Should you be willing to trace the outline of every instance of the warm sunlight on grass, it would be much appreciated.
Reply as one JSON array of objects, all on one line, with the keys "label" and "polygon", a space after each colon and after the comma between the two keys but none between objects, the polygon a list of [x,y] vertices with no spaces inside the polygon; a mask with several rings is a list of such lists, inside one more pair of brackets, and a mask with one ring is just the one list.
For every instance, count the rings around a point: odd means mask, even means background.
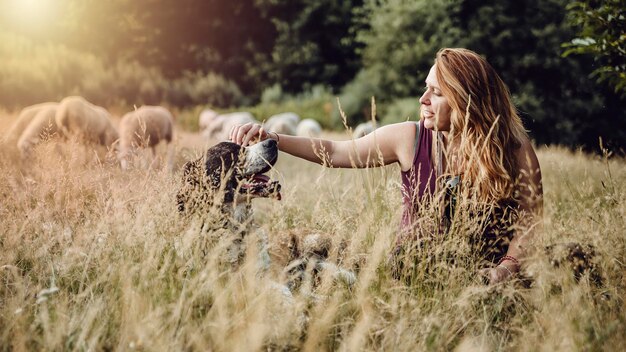
[{"label": "warm sunlight on grass", "polygon": [[6,0],[2,2],[2,11],[5,15],[6,20],[16,27],[22,28],[24,30],[39,30],[44,29],[53,22],[57,14],[56,7],[58,1],[50,0]]},{"label": "warm sunlight on grass", "polygon": [[[180,184],[182,163],[198,156],[207,146],[201,134],[179,130],[175,142],[176,173],[138,168],[123,172],[115,162],[81,146],[60,142],[41,143],[28,161],[21,158],[14,142],[3,144],[0,155],[0,352],[25,350],[252,351],[268,350],[291,351],[557,351],[618,350],[626,335],[624,305],[626,237],[625,208],[626,163],[620,158],[605,158],[555,147],[538,149],[545,187],[545,229],[536,240],[539,248],[556,243],[573,242],[593,245],[602,282],[595,282],[586,273],[579,281],[565,268],[553,267],[541,249],[526,270],[533,279],[529,288],[514,281],[487,288],[480,281],[466,240],[474,220],[459,212],[463,224],[436,241],[423,242],[428,250],[414,252],[414,264],[405,260],[412,279],[398,280],[391,278],[387,258],[393,244],[400,209],[398,167],[364,170],[329,170],[282,153],[270,177],[281,181],[283,200],[256,199],[253,204],[256,229],[267,232],[272,254],[289,247],[283,236],[311,232],[332,235],[330,261],[357,273],[357,283],[351,287],[322,280],[315,294],[295,289],[291,298],[276,290],[283,281],[280,260],[272,261],[268,274],[256,275],[255,246],[249,246],[249,260],[236,269],[219,265],[230,230],[200,223],[177,213],[175,197]],[[6,135],[16,116],[0,111],[0,138]],[[436,216],[437,209],[425,209],[426,215]],[[325,137],[343,138],[337,133]]]}]

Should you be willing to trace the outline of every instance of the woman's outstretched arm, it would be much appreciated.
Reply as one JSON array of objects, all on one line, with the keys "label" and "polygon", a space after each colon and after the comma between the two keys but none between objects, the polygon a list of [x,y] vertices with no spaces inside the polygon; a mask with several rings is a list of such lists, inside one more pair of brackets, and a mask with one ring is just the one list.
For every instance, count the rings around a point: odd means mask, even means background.
[{"label": "woman's outstretched arm", "polygon": [[269,131],[264,131],[260,125],[251,123],[233,127],[230,134],[231,141],[245,146],[255,139],[263,140],[267,138],[272,138],[278,140],[280,150],[300,158],[326,166],[340,168],[360,168],[380,166],[398,162],[404,170],[408,170],[412,164],[414,143],[417,128],[414,122],[405,122],[384,126],[365,136],[354,140],[334,141],[323,139],[292,136],[279,134]]}]

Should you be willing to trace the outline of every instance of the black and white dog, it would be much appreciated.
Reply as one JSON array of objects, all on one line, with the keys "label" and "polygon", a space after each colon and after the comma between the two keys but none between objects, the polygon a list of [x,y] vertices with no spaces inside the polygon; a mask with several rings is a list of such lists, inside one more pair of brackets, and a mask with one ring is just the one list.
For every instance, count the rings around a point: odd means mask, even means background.
[{"label": "black and white dog", "polygon": [[[248,234],[252,219],[252,210],[251,199],[260,197],[280,199],[280,185],[278,181],[272,181],[266,174],[277,161],[278,150],[276,141],[269,139],[249,147],[243,147],[235,143],[223,142],[209,148],[203,157],[187,162],[183,168],[183,183],[177,195],[178,210],[183,214],[190,216],[195,215],[200,216],[205,224],[216,229],[227,229],[235,236],[228,248],[228,261],[232,264],[240,263],[245,253],[244,237]],[[267,253],[267,236],[260,232],[261,242],[261,253]],[[263,267],[269,267],[269,255],[262,254]]]},{"label": "black and white dog", "polygon": [[[248,147],[242,147],[236,143],[223,142],[209,148],[204,156],[186,163],[183,168],[183,179],[182,186],[177,195],[178,211],[187,216],[197,215],[214,230],[226,229],[229,236],[234,234],[227,247],[227,261],[236,267],[245,255],[244,237],[253,231],[258,238],[259,250],[259,269],[264,272],[269,268],[270,260],[267,235],[263,231],[252,224],[252,210],[251,199],[260,197],[280,199],[281,185],[264,174],[270,170],[277,161],[278,150],[276,141],[269,139]],[[298,243],[297,250],[290,247],[284,249],[292,252],[287,263],[276,263],[280,266],[286,265],[284,271],[287,275],[287,285],[290,291],[299,288],[310,270],[315,274],[321,271],[329,272],[335,280],[345,282],[349,285],[355,284],[356,276],[351,272],[340,268],[327,261],[330,243],[329,239],[319,235],[299,235],[292,238],[292,244]]]},{"label": "black and white dog", "polygon": [[183,185],[177,196],[178,210],[184,213],[189,213],[219,205],[231,208],[234,214],[242,210],[236,208],[250,208],[250,199],[261,197],[275,197],[280,198],[280,184],[276,181],[272,181],[264,173],[268,172],[277,160],[278,154],[277,144],[274,140],[269,139],[246,148],[234,143],[222,142],[208,149],[203,157],[186,163],[183,168]]}]

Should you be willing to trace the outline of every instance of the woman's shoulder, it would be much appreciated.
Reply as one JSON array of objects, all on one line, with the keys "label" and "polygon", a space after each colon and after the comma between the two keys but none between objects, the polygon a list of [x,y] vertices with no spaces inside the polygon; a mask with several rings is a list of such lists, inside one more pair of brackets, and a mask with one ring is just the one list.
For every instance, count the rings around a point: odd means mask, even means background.
[{"label": "woman's shoulder", "polygon": [[411,140],[415,137],[419,127],[419,122],[409,121],[394,123],[382,126],[377,130],[382,131],[386,133],[392,133],[401,138],[407,138]]},{"label": "woman's shoulder", "polygon": [[393,150],[402,169],[405,170],[412,166],[414,153],[416,142],[418,137],[419,127],[418,123],[411,121],[406,121],[383,126],[377,130],[377,134],[379,137],[379,142],[384,141],[383,143],[388,144],[389,148]]},{"label": "woman's shoulder", "polygon": [[407,121],[386,125],[394,129],[394,132],[398,134],[398,137],[401,137],[412,143],[418,136],[420,126],[419,121]]},{"label": "woman's shoulder", "polygon": [[401,122],[398,122],[386,125],[384,126],[392,126],[397,127],[401,126],[404,128],[406,128],[408,126],[414,126],[414,127],[419,125],[419,121],[405,121]]},{"label": "woman's shoulder", "polygon": [[533,163],[537,158],[536,152],[532,142],[529,137],[525,136],[520,142],[520,145],[517,149],[515,154],[517,159],[520,164],[525,165],[523,164]]}]

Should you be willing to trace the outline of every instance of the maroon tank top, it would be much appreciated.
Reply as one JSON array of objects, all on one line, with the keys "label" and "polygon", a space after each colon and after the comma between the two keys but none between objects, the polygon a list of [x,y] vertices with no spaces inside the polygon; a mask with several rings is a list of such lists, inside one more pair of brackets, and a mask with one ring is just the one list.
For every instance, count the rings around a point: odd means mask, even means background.
[{"label": "maroon tank top", "polygon": [[[403,235],[412,233],[415,229],[416,215],[420,205],[430,202],[436,189],[436,179],[441,170],[437,170],[435,163],[432,159],[433,133],[424,127],[423,121],[420,121],[416,139],[415,152],[412,166],[410,170],[401,172],[402,180],[403,208],[401,231],[398,238],[398,242],[390,258],[401,252]],[[509,243],[513,238],[515,229],[514,225],[517,221],[517,201],[502,201],[486,215],[490,217],[483,229],[470,238],[470,244],[476,251],[480,252],[482,257],[496,264],[507,252]],[[484,216],[485,214],[478,212],[475,216]],[[441,160],[442,156],[438,154],[436,159]]]},{"label": "maroon tank top", "polygon": [[402,182],[403,210],[401,229],[404,231],[411,230],[415,215],[421,202],[429,201],[430,196],[434,193],[436,185],[436,173],[433,161],[431,160],[433,140],[433,135],[430,131],[425,129],[423,121],[420,121],[417,130],[415,152],[412,167],[407,171],[401,171]]}]

